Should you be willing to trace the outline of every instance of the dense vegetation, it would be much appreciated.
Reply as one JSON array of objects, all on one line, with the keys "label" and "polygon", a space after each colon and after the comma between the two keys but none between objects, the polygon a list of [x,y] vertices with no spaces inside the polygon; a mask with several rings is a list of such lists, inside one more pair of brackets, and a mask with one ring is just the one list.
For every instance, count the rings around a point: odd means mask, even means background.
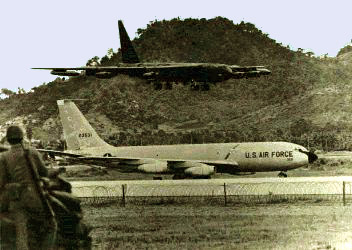
[{"label": "dense vegetation", "polygon": [[340,56],[347,53],[352,51],[352,46],[350,45],[348,45],[346,46],[339,51],[337,55],[338,56]]},{"label": "dense vegetation", "polygon": [[[316,96],[311,94],[318,88],[326,87],[327,83],[349,85],[349,66],[339,66],[337,61],[329,58],[319,59],[301,49],[295,51],[277,42],[251,24],[243,22],[236,24],[226,18],[219,17],[212,19],[176,19],[150,22],[145,29],[137,29],[138,36],[133,42],[141,60],[147,62],[208,62],[245,65],[264,65],[273,72],[270,76],[250,79],[230,80],[211,87],[209,92],[192,92],[185,86],[175,86],[172,91],[162,90],[157,92],[143,80],[124,76],[104,80],[83,76],[63,80],[59,78],[55,81],[36,87],[29,93],[11,94],[9,98],[0,101],[1,109],[13,110],[12,115],[32,115],[41,125],[50,118],[56,119],[57,115],[56,100],[66,98],[83,98],[89,101],[77,103],[80,109],[85,113],[101,135],[108,141],[116,145],[130,145],[170,143],[189,143],[243,141],[282,140],[293,141],[319,148],[343,148],[350,147],[346,136],[336,135],[336,130],[347,132],[352,126],[345,124],[341,127],[334,123],[314,120],[316,115],[313,107],[322,106],[316,103]],[[107,55],[100,58],[95,56],[89,61],[97,61],[102,65],[114,65],[121,60],[120,52],[114,53],[110,48]],[[348,53],[351,48],[344,48],[341,53]],[[105,117],[105,123],[101,124],[101,117]]]}]

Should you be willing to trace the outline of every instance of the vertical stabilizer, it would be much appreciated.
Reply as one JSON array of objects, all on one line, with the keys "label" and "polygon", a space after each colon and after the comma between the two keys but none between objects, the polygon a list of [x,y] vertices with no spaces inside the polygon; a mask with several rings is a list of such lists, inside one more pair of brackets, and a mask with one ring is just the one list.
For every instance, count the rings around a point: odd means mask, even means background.
[{"label": "vertical stabilizer", "polygon": [[83,115],[74,103],[73,101],[67,100],[58,100],[57,103],[59,110],[60,117],[63,129],[64,137],[66,141],[67,146],[67,150],[77,150],[92,147],[96,147],[107,146],[108,144],[100,138],[96,132]]},{"label": "vertical stabilizer", "polygon": [[121,51],[122,55],[122,59],[123,63],[139,63],[139,59],[135,50],[124,26],[121,20],[119,20],[118,23],[120,39]]}]

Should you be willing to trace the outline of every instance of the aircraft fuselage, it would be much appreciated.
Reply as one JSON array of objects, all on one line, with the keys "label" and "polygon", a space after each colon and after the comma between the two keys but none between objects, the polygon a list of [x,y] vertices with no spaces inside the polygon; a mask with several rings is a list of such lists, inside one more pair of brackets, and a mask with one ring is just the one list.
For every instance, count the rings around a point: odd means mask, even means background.
[{"label": "aircraft fuselage", "polygon": [[[88,148],[70,152],[80,154],[87,156],[96,155],[102,156],[107,155],[118,157],[145,158],[152,158],[157,160],[170,159],[181,160],[212,161],[226,162],[230,164],[225,166],[220,163],[217,167],[218,172],[225,172],[229,173],[244,172],[281,171],[285,171],[303,166],[309,164],[309,158],[307,154],[308,150],[301,146],[293,143],[283,142],[250,142],[246,143],[225,143],[203,144],[167,145],[139,146],[115,147],[108,145],[104,147],[94,148]],[[135,164],[141,164],[140,161]]]}]

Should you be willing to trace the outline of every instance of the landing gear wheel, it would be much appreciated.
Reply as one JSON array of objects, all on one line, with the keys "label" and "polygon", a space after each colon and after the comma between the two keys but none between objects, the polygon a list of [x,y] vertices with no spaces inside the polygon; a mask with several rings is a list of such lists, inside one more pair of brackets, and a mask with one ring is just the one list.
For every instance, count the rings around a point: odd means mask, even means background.
[{"label": "landing gear wheel", "polygon": [[200,85],[196,82],[192,81],[194,82],[191,82],[190,89],[194,91],[199,91],[200,89]]},{"label": "landing gear wheel", "polygon": [[278,174],[278,177],[285,178],[287,177],[287,173],[286,173],[282,171]]}]

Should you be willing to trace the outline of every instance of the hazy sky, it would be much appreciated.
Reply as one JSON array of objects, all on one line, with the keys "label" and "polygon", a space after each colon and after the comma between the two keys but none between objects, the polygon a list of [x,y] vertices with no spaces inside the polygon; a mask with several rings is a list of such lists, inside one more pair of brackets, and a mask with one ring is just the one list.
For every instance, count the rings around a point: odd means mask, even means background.
[{"label": "hazy sky", "polygon": [[331,56],[335,56],[339,50],[352,40],[352,17],[351,13],[352,1],[346,0],[297,0],[293,1],[277,0],[249,0],[245,1],[227,0],[179,0],[175,1],[155,0],[142,1],[94,0],[62,0],[58,1],[40,0],[13,0],[2,2],[0,11],[1,43],[0,55],[2,56],[1,65],[0,88],[6,88],[17,91],[18,86],[28,91],[33,87],[54,80],[57,76],[52,76],[49,71],[31,70],[32,67],[75,67],[84,66],[89,58],[96,56],[103,57],[110,47],[117,51],[119,44],[117,21],[122,19],[131,38],[135,37],[138,28],[145,28],[150,21],[176,18],[212,18],[218,16],[226,17],[236,23],[243,21],[250,22],[277,41],[294,49],[301,48],[313,51],[317,56],[327,53]]}]

